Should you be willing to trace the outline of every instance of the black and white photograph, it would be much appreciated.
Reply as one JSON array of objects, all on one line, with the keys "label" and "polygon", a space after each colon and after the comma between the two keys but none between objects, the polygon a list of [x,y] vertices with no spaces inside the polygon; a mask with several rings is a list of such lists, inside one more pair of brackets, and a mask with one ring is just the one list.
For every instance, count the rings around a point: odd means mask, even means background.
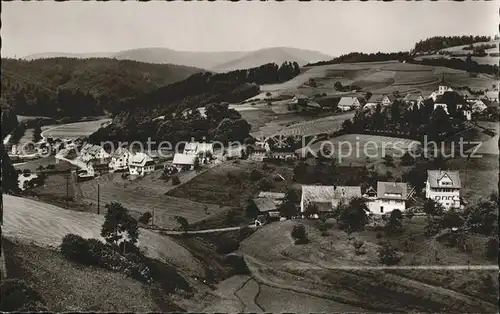
[{"label": "black and white photograph", "polygon": [[309,313],[498,313],[499,288],[499,173],[500,1],[218,1],[1,1],[1,198],[0,312]]}]

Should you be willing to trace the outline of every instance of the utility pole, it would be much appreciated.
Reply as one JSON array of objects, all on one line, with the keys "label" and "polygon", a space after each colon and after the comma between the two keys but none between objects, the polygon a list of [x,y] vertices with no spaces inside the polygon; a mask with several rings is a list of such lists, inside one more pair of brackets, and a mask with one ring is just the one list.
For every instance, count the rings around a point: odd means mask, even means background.
[{"label": "utility pole", "polygon": [[97,184],[97,214],[100,214],[100,186],[101,185]]},{"label": "utility pole", "polygon": [[69,195],[69,179],[71,174],[69,170],[68,173],[68,175],[66,177],[66,204],[68,207]]}]

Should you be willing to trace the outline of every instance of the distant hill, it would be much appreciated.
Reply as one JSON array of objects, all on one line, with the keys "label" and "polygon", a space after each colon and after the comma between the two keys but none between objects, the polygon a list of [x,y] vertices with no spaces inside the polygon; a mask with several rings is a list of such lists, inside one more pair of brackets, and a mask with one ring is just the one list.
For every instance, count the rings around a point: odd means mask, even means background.
[{"label": "distant hill", "polygon": [[29,61],[14,59],[2,59],[1,69],[2,73],[2,93],[1,97],[2,107],[13,107],[16,114],[51,116],[83,116],[100,115],[107,111],[112,113],[118,109],[113,107],[119,101],[145,93],[175,82],[183,80],[195,73],[204,71],[198,68],[167,64],[150,64],[133,61],[104,58],[81,59],[77,58],[53,58]]},{"label": "distant hill", "polygon": [[241,57],[218,65],[212,68],[213,71],[220,72],[224,72],[239,69],[243,69],[255,67],[269,62],[280,64],[286,61],[295,61],[301,66],[311,62],[313,62],[332,59],[330,58],[332,57],[316,51],[293,48],[279,47],[275,48],[262,49],[252,52],[250,52]]},{"label": "distant hill", "polygon": [[121,51],[113,53],[85,53],[81,54],[63,53],[43,53],[26,56],[24,59],[29,60],[62,56],[67,57],[79,58],[102,57],[115,58],[121,60],[130,60],[148,63],[168,63],[195,67],[220,72],[257,67],[264,64],[271,63],[281,64],[285,61],[294,61],[301,65],[312,62],[331,59],[331,56],[315,51],[294,48],[282,47],[268,48],[252,51],[199,52],[189,51],[182,51],[165,48],[144,48]]}]

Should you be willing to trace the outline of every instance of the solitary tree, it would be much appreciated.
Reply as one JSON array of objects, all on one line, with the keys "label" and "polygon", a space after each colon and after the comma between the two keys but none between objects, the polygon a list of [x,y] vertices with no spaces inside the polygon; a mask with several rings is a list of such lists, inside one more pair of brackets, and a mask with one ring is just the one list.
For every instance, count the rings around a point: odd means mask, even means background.
[{"label": "solitary tree", "polygon": [[188,232],[187,231],[189,225],[187,219],[181,216],[174,216],[174,218],[184,232]]},{"label": "solitary tree", "polygon": [[304,225],[300,224],[299,225],[295,225],[292,230],[291,235],[294,239],[296,244],[308,243],[307,242],[308,240],[306,231]]},{"label": "solitary tree", "polygon": [[396,209],[391,212],[388,224],[387,223],[386,228],[389,233],[393,233],[393,234],[402,232],[403,230],[403,225],[402,220],[403,222],[403,216],[402,212],[398,209]]},{"label": "solitary tree", "polygon": [[336,214],[339,225],[341,229],[345,230],[349,234],[358,231],[363,230],[365,226],[368,222],[368,208],[366,204],[366,200],[362,198],[353,198],[348,205],[341,204],[338,208]]},{"label": "solitary tree", "polygon": [[37,142],[41,140],[42,138],[41,134],[42,132],[41,127],[38,123],[34,128],[33,135],[34,142]]},{"label": "solitary tree", "polygon": [[112,202],[105,206],[107,210],[104,223],[102,224],[101,235],[108,243],[117,244],[123,241],[123,251],[125,251],[126,244],[136,245],[139,234],[138,226],[137,222],[120,203]]}]

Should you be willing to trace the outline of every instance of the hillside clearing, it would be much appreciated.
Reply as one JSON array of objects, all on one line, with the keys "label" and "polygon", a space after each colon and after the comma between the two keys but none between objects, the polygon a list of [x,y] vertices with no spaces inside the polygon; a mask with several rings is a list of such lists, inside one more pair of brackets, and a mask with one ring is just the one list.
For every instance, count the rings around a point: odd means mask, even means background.
[{"label": "hillside clearing", "polygon": [[[85,238],[95,238],[102,239],[100,235],[101,227],[105,216],[88,213],[65,210],[55,206],[18,197],[3,194],[4,210],[4,220],[3,235],[10,238],[30,241],[43,246],[57,247],[65,235],[71,233],[79,235]],[[139,239],[139,247],[145,251],[145,255],[162,260],[188,272],[200,275],[201,269],[199,265],[188,251],[167,236],[163,236],[149,230],[141,229]]]}]

